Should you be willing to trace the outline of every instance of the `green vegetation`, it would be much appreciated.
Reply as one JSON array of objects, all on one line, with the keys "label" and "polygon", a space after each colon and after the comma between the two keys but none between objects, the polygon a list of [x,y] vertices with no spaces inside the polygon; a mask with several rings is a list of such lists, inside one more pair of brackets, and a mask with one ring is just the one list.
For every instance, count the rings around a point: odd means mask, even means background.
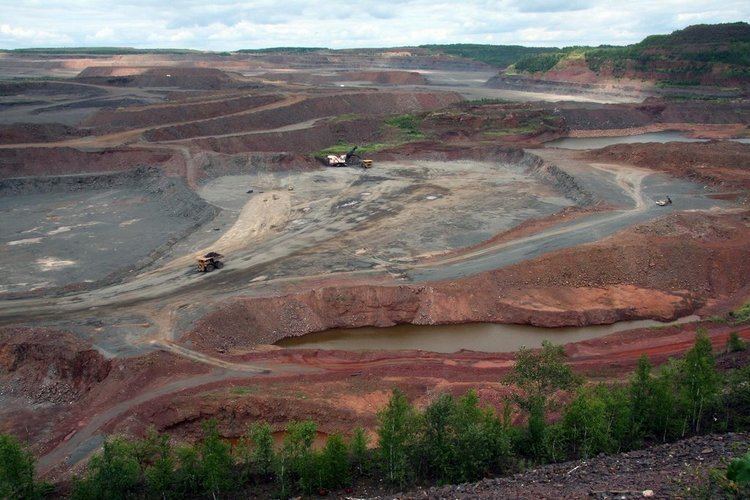
[{"label": "green vegetation", "polygon": [[[282,445],[276,449],[270,424],[254,423],[234,447],[221,437],[215,421],[204,422],[202,439],[192,445],[172,447],[167,436],[150,431],[144,440],[108,439],[102,451],[92,458],[83,476],[73,483],[72,497],[79,499],[168,498],[216,498],[230,496],[270,496],[282,498],[339,491],[358,482],[383,482],[401,490],[416,484],[466,482],[522,469],[525,465],[592,457],[710,432],[746,430],[750,428],[750,366],[721,374],[717,371],[709,338],[699,329],[694,346],[680,360],[671,360],[656,371],[643,356],[629,382],[623,385],[586,384],[567,366],[563,349],[546,343],[537,351],[522,349],[507,380],[516,388],[499,416],[493,409],[481,407],[477,394],[471,390],[459,398],[446,394],[438,395],[423,409],[414,408],[404,393],[395,388],[388,404],[378,414],[377,443],[370,449],[365,431],[357,428],[347,442],[341,434],[331,434],[321,449],[314,447],[318,427],[313,421],[289,422]],[[43,496],[47,489],[33,481],[34,459],[12,437],[0,436],[0,498],[34,498]],[[750,455],[731,462],[725,472],[713,471],[707,489],[740,499],[750,488]],[[560,418],[552,423],[547,415],[554,411]],[[513,425],[514,417],[520,417],[522,425]]]},{"label": "green vegetation", "polygon": [[587,66],[593,71],[598,73],[606,67],[616,77],[623,77],[627,70],[656,76],[661,86],[699,86],[705,77],[728,80],[750,78],[750,25],[740,22],[724,24],[691,26],[668,35],[652,35],[638,43],[626,46],[572,47],[528,54],[514,62],[512,69],[519,72],[535,73],[550,71],[559,61],[580,58],[585,59]]},{"label": "green vegetation", "polygon": [[739,308],[732,312],[730,316],[731,316],[732,320],[735,324],[739,324],[746,323],[750,322],[750,301]]},{"label": "green vegetation", "polygon": [[[324,157],[330,154],[340,155],[349,152],[356,144],[346,143],[343,142],[315,152],[311,154],[315,157]],[[361,144],[357,145],[357,154],[365,154],[372,153],[394,146],[394,144],[382,143],[370,143],[368,144]]]},{"label": "green vegetation", "polygon": [[48,485],[41,483],[36,483],[34,479],[34,471],[35,463],[33,455],[22,447],[15,437],[0,434],[0,499],[10,499],[19,498],[28,499],[41,498],[49,489]]},{"label": "green vegetation", "polygon": [[743,351],[747,349],[747,345],[745,341],[740,338],[738,332],[731,332],[729,338],[727,342],[727,352],[738,352]]},{"label": "green vegetation", "polygon": [[425,48],[437,53],[441,53],[449,55],[471,59],[490,65],[503,68],[509,66],[526,57],[558,51],[561,49],[546,47],[528,47],[516,45],[497,45],[475,44],[448,44],[446,45],[421,45],[420,48]]},{"label": "green vegetation", "polygon": [[551,69],[561,60],[566,56],[565,52],[552,52],[525,57],[514,64],[514,68],[516,71],[529,72],[545,72]]},{"label": "green vegetation", "polygon": [[420,127],[422,121],[422,117],[410,114],[406,114],[393,117],[385,120],[384,123],[399,130],[405,137],[404,138],[408,140],[412,139],[416,139],[424,137],[424,134],[421,132]]}]

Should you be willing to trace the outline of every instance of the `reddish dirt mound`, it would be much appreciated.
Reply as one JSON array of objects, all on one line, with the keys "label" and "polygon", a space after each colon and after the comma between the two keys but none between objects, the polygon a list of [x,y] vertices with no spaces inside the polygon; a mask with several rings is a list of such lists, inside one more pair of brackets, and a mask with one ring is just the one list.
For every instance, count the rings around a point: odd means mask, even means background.
[{"label": "reddish dirt mound", "polygon": [[403,71],[398,70],[394,71],[342,71],[324,75],[320,74],[314,74],[301,72],[297,73],[267,73],[259,76],[261,78],[274,81],[282,81],[292,83],[317,84],[328,84],[341,81],[361,81],[387,85],[424,85],[428,84],[427,79],[421,74],[417,72]]},{"label": "reddish dirt mound", "polygon": [[155,88],[156,87],[174,87],[190,89],[219,89],[228,87],[237,86],[237,81],[227,73],[216,68],[198,67],[150,67],[146,68],[128,67],[99,67],[87,67],[76,77],[79,82],[102,84],[118,86]]},{"label": "reddish dirt mound", "polygon": [[53,403],[60,403],[74,400],[105,378],[109,373],[112,364],[89,345],[81,341],[68,332],[20,328],[5,328],[0,331],[0,378],[4,394],[25,397],[33,401]]},{"label": "reddish dirt mound", "polygon": [[26,148],[0,149],[0,178],[46,175],[61,175],[78,173],[110,172],[130,169],[142,166],[156,166],[168,174],[185,176],[185,166],[183,156],[170,152],[142,149],[115,149],[100,151],[84,151],[68,147]]},{"label": "reddish dirt mound", "polygon": [[585,158],[597,161],[627,163],[642,167],[663,171],[677,177],[689,178],[702,183],[728,186],[750,190],[750,144],[745,144],[725,141],[721,142],[712,141],[707,143],[657,143],[635,144],[619,144],[584,153]]},{"label": "reddish dirt mound", "polygon": [[146,139],[153,141],[175,140],[278,128],[323,117],[332,117],[346,114],[365,115],[418,112],[442,108],[463,99],[456,93],[426,93],[366,92],[361,93],[312,97],[290,105],[239,116],[229,116],[201,122],[162,128],[146,133]]},{"label": "reddish dirt mound", "polygon": [[560,111],[569,130],[597,130],[638,128],[657,123],[668,124],[694,123],[699,124],[750,124],[750,103],[681,102],[680,103],[656,101],[637,105],[625,104],[590,107],[565,107]]},{"label": "reddish dirt mound", "polygon": [[100,111],[85,120],[82,125],[97,128],[97,132],[102,131],[127,128],[137,128],[211,118],[228,114],[236,113],[282,100],[280,95],[252,95],[223,99],[219,99],[206,102],[170,104]]},{"label": "reddish dirt mound", "polygon": [[10,125],[0,125],[0,144],[14,144],[27,143],[50,142],[65,140],[85,136],[86,132],[77,128],[55,123],[45,123],[41,124],[33,123],[17,123]]},{"label": "reddish dirt mound", "polygon": [[279,132],[273,132],[233,135],[222,137],[213,137],[190,140],[191,145],[210,151],[231,154],[251,151],[256,152],[285,152],[303,154],[307,154],[338,143],[358,143],[377,142],[380,135],[381,124],[379,120],[358,119],[344,122],[328,122],[317,124],[309,128]]},{"label": "reddish dirt mound", "polygon": [[423,75],[417,72],[397,71],[353,71],[351,72],[344,72],[340,75],[344,80],[351,81],[368,81],[380,84],[405,85],[425,85],[429,82]]}]

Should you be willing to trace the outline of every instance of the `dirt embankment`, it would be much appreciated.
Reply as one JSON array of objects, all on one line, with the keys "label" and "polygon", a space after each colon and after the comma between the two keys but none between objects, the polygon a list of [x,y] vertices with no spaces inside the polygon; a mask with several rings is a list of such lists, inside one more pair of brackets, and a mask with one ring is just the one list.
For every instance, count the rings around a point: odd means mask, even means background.
[{"label": "dirt embankment", "polygon": [[61,331],[24,328],[0,328],[0,393],[5,396],[21,397],[33,404],[54,404],[67,403],[78,399],[108,376],[112,363],[99,353],[70,333]]},{"label": "dirt embankment", "polygon": [[212,100],[207,102],[168,104],[164,104],[145,107],[101,110],[84,121],[83,126],[96,128],[96,133],[120,129],[147,127],[164,124],[206,119],[228,114],[236,113],[282,100],[280,95],[266,94],[268,95],[255,95]]},{"label": "dirt embankment", "polygon": [[427,85],[429,82],[421,73],[395,70],[396,71],[387,71],[341,71],[329,74],[295,73],[268,73],[259,75],[260,78],[275,81],[282,81],[290,83],[319,84],[328,84],[341,81],[361,81],[384,85]]},{"label": "dirt embankment", "polygon": [[190,144],[203,150],[229,154],[233,154],[249,152],[284,152],[296,154],[308,154],[332,145],[340,143],[365,143],[378,142],[381,136],[382,122],[378,119],[369,119],[363,118],[343,122],[325,121],[306,128],[284,131],[231,135],[223,137],[210,137],[190,140]]},{"label": "dirt embankment", "polygon": [[55,81],[43,81],[0,82],[0,95],[5,96],[18,95],[35,96],[55,96],[59,95],[68,96],[68,95],[77,97],[81,99],[99,97],[106,95],[107,91],[99,88],[71,83]]},{"label": "dirt embankment", "polygon": [[371,286],[330,285],[315,290],[295,292],[279,297],[239,298],[201,319],[182,337],[205,349],[243,347],[272,343],[286,336],[295,336],[336,327],[387,326],[399,323],[432,324],[471,322],[518,323],[552,327],[611,323],[624,320],[647,318],[667,320],[692,313],[707,301],[726,298],[746,287],[744,277],[750,275],[750,222],[747,213],[722,216],[691,213],[678,214],[627,230],[600,242],[564,250],[517,265],[449,282],[439,282],[421,285]]},{"label": "dirt embankment", "polygon": [[207,136],[213,136],[278,128],[319,118],[349,114],[360,115],[376,115],[394,113],[406,113],[430,110],[443,107],[461,100],[459,94],[451,93],[362,92],[360,93],[312,97],[290,105],[261,111],[249,115],[221,117],[213,120],[161,128],[147,133],[146,138],[152,141],[176,140]]},{"label": "dirt embankment", "polygon": [[750,144],[723,141],[718,143],[713,141],[705,143],[667,143],[621,144],[609,146],[598,150],[593,150],[582,154],[586,159],[603,162],[624,163],[665,172],[675,177],[688,178],[700,183],[746,190],[750,188]]},{"label": "dirt embankment", "polygon": [[706,102],[664,102],[656,100],[639,105],[610,105],[594,107],[563,107],[560,112],[569,131],[623,130],[637,129],[656,124],[678,128],[681,124],[750,125],[750,103],[736,102],[728,103]]},{"label": "dirt embankment", "polygon": [[86,131],[73,127],[56,123],[45,123],[41,124],[33,123],[15,123],[11,125],[0,125],[0,144],[15,144],[28,143],[49,142],[66,140],[87,135]]},{"label": "dirt embankment", "polygon": [[22,148],[0,149],[0,178],[48,175],[62,175],[80,173],[109,172],[126,170],[142,166],[159,166],[166,174],[184,176],[186,172],[184,157],[171,151],[153,150],[142,148],[114,149],[99,151],[85,151],[68,147],[60,147],[40,148]]},{"label": "dirt embankment", "polygon": [[106,67],[99,66],[83,69],[75,79],[80,82],[106,85],[149,88],[160,87],[175,87],[188,89],[215,90],[240,86],[240,81],[223,71],[215,68],[203,67],[131,67],[119,68],[115,66]]}]

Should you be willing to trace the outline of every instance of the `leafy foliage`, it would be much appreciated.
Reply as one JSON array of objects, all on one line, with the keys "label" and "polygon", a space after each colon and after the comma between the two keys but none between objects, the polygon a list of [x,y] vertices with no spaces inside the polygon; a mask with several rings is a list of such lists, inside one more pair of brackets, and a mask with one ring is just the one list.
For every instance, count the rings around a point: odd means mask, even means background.
[{"label": "leafy foliage", "polygon": [[0,435],[0,498],[5,499],[19,498],[30,499],[41,497],[47,489],[46,485],[35,483],[34,476],[35,461],[32,454],[23,448],[16,438],[6,435]]},{"label": "leafy foliage", "polygon": [[420,48],[426,48],[436,52],[470,59],[494,66],[503,68],[509,66],[526,57],[533,56],[550,52],[558,51],[558,48],[542,47],[528,47],[516,45],[495,45],[473,44],[448,44],[446,45],[421,45]]}]

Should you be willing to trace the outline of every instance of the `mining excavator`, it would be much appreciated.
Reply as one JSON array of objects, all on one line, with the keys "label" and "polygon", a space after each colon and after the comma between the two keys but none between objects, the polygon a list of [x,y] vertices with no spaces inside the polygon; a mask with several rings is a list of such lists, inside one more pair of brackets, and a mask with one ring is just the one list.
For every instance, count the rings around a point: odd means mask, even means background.
[{"label": "mining excavator", "polygon": [[361,156],[356,153],[357,145],[344,155],[327,155],[326,159],[328,166],[339,167],[355,167],[370,168],[372,165],[372,160],[366,159],[362,159]]}]

